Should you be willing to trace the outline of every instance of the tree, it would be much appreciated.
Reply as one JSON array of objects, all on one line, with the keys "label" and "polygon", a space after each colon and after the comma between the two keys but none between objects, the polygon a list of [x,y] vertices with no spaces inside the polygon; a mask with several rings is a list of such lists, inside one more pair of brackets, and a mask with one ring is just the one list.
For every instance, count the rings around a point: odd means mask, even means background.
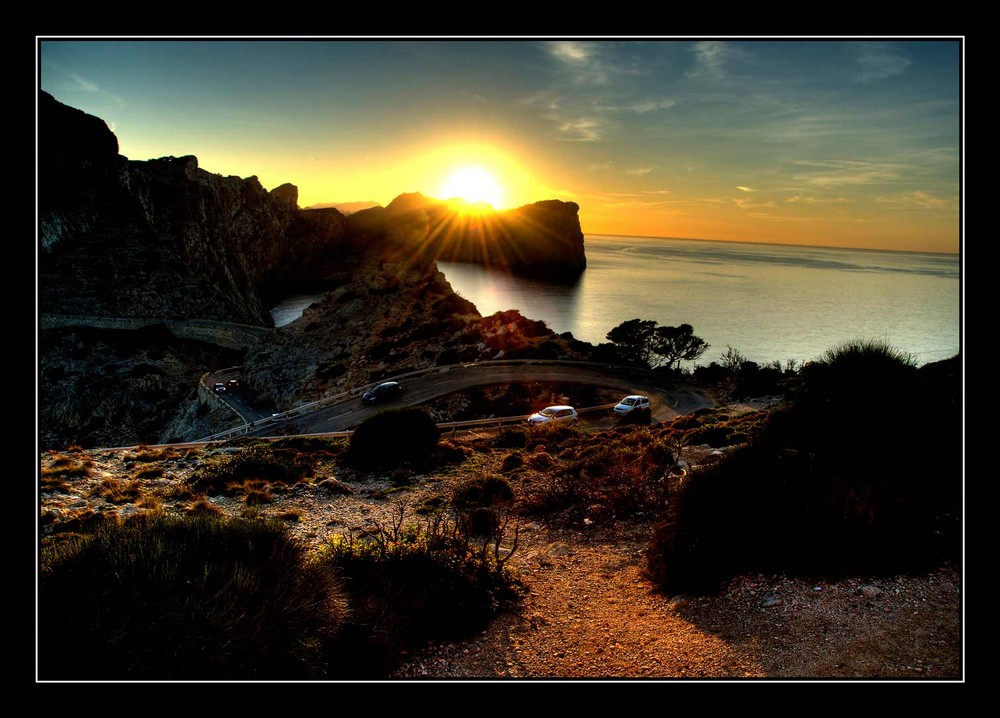
[{"label": "tree", "polygon": [[656,327],[652,352],[659,358],[655,366],[665,363],[671,369],[682,360],[687,361],[693,361],[702,355],[710,346],[702,339],[693,334],[693,327],[688,324],[682,324],[677,327]]},{"label": "tree", "polygon": [[606,337],[618,350],[624,362],[649,367],[652,356],[653,345],[657,322],[650,320],[630,319],[620,324],[607,333]]},{"label": "tree", "polygon": [[692,325],[684,324],[677,327],[657,326],[657,321],[633,319],[624,322],[613,329],[606,335],[608,340],[613,343],[625,362],[653,368],[666,364],[669,368],[683,360],[694,360],[701,356],[710,346],[704,340],[694,335]]}]

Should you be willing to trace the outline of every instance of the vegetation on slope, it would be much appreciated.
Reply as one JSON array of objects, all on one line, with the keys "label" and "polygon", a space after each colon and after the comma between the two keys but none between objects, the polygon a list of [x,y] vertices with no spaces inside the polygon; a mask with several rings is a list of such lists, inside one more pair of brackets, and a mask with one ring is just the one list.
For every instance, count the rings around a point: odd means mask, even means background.
[{"label": "vegetation on slope", "polygon": [[[95,463],[80,451],[51,457],[42,475],[44,494],[64,497],[86,482],[106,505],[147,512],[147,519],[109,522],[106,510],[68,520],[44,515],[40,620],[43,675],[67,677],[210,676],[378,677],[388,675],[404,653],[435,639],[473,635],[501,611],[516,609],[519,592],[517,561],[521,523],[542,520],[554,527],[592,526],[596,536],[622,522],[649,526],[653,534],[648,553],[649,576],[666,592],[711,592],[745,572],[837,575],[923,569],[959,558],[961,472],[953,461],[961,446],[958,359],[922,367],[880,344],[861,342],[838,348],[796,374],[798,383],[779,409],[735,413],[713,408],[657,425],[623,425],[595,433],[571,426],[520,427],[464,439],[436,440],[430,452],[396,466],[375,468],[351,461],[349,442],[299,438],[264,444],[242,440],[204,456],[173,452],[176,461],[198,463],[186,481],[172,480],[164,453],[140,450],[129,456],[130,475],[100,479]],[[322,550],[309,554],[284,542],[302,511],[273,507],[262,496],[307,498],[320,507],[372,474],[388,478],[389,488],[369,495],[375,501],[421,496],[420,502],[400,501],[398,514],[359,527],[329,524]],[[228,613],[257,612],[256,622],[225,619],[231,644],[207,640],[209,628],[185,636],[152,616],[179,616],[179,605],[193,626],[213,626]],[[275,643],[265,654],[242,645],[260,643],[258,631],[283,624],[323,638],[308,645]],[[194,534],[233,536],[241,547],[196,542],[164,517],[193,522]],[[206,586],[191,594],[193,576],[231,576],[245,597]],[[268,593],[276,575],[317,598]],[[384,427],[373,432],[372,450],[394,445],[397,430]],[[329,624],[295,606],[327,601]],[[936,421],[927,421],[919,409],[928,401],[936,407]],[[276,572],[274,555],[294,577]],[[253,537],[248,526],[260,524],[264,537]]]}]

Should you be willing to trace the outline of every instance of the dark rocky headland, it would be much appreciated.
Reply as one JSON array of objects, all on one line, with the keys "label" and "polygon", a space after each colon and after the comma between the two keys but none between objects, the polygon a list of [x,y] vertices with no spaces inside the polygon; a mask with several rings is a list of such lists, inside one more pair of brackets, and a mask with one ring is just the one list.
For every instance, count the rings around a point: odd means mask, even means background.
[{"label": "dark rocky headland", "polygon": [[[202,169],[193,155],[134,162],[118,153],[118,140],[102,120],[65,105],[41,91],[38,110],[39,231],[38,268],[40,441],[43,448],[120,445],[194,439],[234,423],[198,401],[197,382],[206,371],[240,364],[246,386],[279,410],[397,373],[433,365],[504,357],[587,358],[592,347],[511,311],[483,318],[472,304],[455,293],[435,264],[436,259],[475,262],[517,273],[572,282],[587,266],[577,204],[550,200],[503,212],[466,216],[449,203],[414,194],[346,216],[335,208],[299,209],[297,188],[287,183],[267,192],[256,178],[225,177]],[[297,322],[275,329],[268,308],[287,295],[304,292],[326,293]],[[179,330],[185,322],[200,324],[197,337]]]}]

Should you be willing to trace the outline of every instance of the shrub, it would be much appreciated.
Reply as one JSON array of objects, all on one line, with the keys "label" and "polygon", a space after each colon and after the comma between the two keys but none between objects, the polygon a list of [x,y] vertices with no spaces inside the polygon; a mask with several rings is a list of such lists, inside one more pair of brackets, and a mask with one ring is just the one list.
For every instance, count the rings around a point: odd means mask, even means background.
[{"label": "shrub", "polygon": [[497,437],[494,443],[495,448],[523,448],[526,446],[528,439],[526,432],[522,429],[503,429]]},{"label": "shrub", "polygon": [[265,444],[253,444],[234,454],[213,457],[198,467],[188,480],[195,492],[213,495],[231,495],[244,493],[244,484],[251,481],[291,484],[299,482],[309,470],[306,464],[297,460],[297,454],[290,455],[277,452]]},{"label": "shrub", "polygon": [[454,489],[451,500],[451,504],[456,513],[460,528],[467,537],[480,536],[490,540],[499,540],[505,525],[505,511],[514,503],[514,491],[504,478],[488,476],[465,479]]},{"label": "shrub", "polygon": [[316,437],[294,436],[296,437],[286,437],[274,440],[269,444],[272,451],[288,450],[323,456],[338,455],[343,447],[343,441],[339,439],[331,439]]},{"label": "shrub", "polygon": [[514,605],[521,594],[522,585],[506,564],[514,549],[505,555],[477,551],[459,536],[454,525],[439,514],[418,525],[403,526],[402,519],[392,527],[380,527],[376,534],[366,539],[351,536],[334,538],[322,549],[320,560],[343,576],[354,606],[352,631],[347,637],[355,643],[344,660],[350,661],[340,671],[366,677],[385,674],[391,671],[402,653],[425,645],[429,639],[463,639],[483,629],[491,618]]},{"label": "shrub", "polygon": [[651,410],[647,408],[645,409],[635,409],[619,419],[619,423],[627,425],[631,424],[642,425],[650,425],[651,421]]},{"label": "shrub", "polygon": [[56,477],[69,478],[86,478],[92,476],[93,462],[87,458],[80,460],[70,457],[62,456],[53,460],[48,467],[42,470],[41,474],[43,479]]},{"label": "shrub", "polygon": [[135,502],[142,495],[141,486],[138,480],[132,479],[125,480],[113,477],[108,477],[91,493],[104,499],[110,503],[118,504]]},{"label": "shrub", "polygon": [[277,521],[229,519],[203,514],[189,517],[142,515],[100,526],[94,533],[43,547],[39,592],[39,676],[45,679],[145,679],[184,680],[320,678],[326,676],[327,651],[346,617],[347,605],[341,587],[328,567],[308,561],[304,550]]},{"label": "shrub", "polygon": [[446,440],[439,443],[433,455],[434,462],[439,465],[446,464],[455,464],[463,462],[469,455],[473,453],[471,449],[462,445]]},{"label": "shrub", "polygon": [[952,436],[962,420],[957,405],[946,404],[937,422],[928,422],[922,410],[926,394],[938,391],[922,382],[926,375],[916,371],[911,358],[879,342],[853,342],[831,351],[801,371],[801,383],[783,409],[747,418],[743,426],[749,443],[712,467],[693,472],[670,500],[671,511],[657,529],[650,555],[650,569],[666,590],[713,590],[722,581],[744,571],[786,571],[795,573],[896,572],[937,565],[960,556],[959,528],[961,477],[958,465],[929,460],[928,447],[954,446]]},{"label": "shrub", "polygon": [[501,466],[501,470],[506,473],[513,471],[523,466],[524,462],[523,457],[519,452],[511,452],[503,460]]},{"label": "shrub", "polygon": [[352,434],[346,458],[350,465],[364,469],[373,469],[399,467],[405,464],[426,465],[438,445],[440,431],[433,419],[426,411],[416,408],[403,408],[380,412],[362,422]]}]

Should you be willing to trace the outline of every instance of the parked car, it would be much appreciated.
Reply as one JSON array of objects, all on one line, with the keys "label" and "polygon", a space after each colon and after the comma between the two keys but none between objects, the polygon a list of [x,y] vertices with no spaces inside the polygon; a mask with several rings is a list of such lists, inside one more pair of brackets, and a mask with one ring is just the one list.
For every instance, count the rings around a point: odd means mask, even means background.
[{"label": "parked car", "polygon": [[578,419],[577,411],[574,407],[566,405],[557,405],[547,407],[532,415],[527,420],[529,425],[536,425],[544,423],[576,423]]},{"label": "parked car", "polygon": [[219,393],[224,392],[227,390],[225,384],[221,382],[216,382],[214,385],[214,390]]},{"label": "parked car", "polygon": [[635,411],[650,411],[650,403],[648,397],[640,395],[627,395],[612,410],[618,416],[625,416],[630,414]]},{"label": "parked car", "polygon": [[363,402],[367,404],[374,404],[392,399],[401,395],[402,391],[402,387],[400,383],[395,381],[389,381],[377,385],[363,394],[362,397]]}]

